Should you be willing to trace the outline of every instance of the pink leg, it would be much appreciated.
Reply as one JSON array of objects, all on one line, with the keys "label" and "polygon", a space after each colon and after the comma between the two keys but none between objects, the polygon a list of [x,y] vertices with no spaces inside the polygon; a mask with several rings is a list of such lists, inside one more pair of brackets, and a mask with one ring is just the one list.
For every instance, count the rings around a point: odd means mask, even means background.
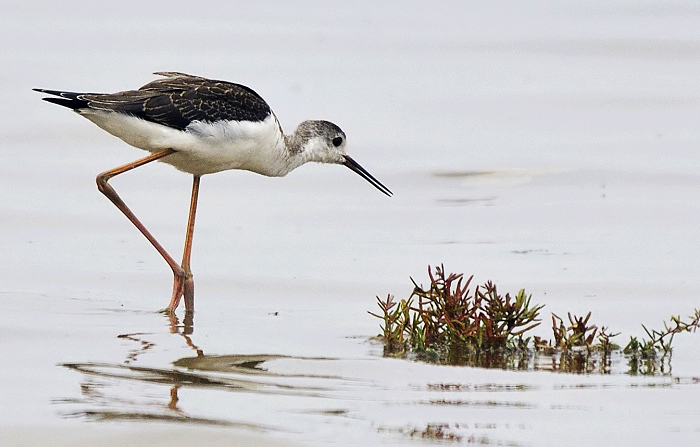
[{"label": "pink leg", "polygon": [[182,263],[181,267],[184,274],[180,277],[176,275],[173,289],[173,293],[168,310],[174,311],[178,307],[181,297],[184,297],[186,312],[194,312],[194,282],[190,264],[191,251],[193,236],[200,180],[200,176],[196,175],[193,178],[193,182],[189,216]]},{"label": "pink leg", "polygon": [[123,201],[108,182],[113,177],[174,153],[174,149],[165,149],[138,160],[99,174],[96,179],[98,188],[129,219],[157,250],[172,269],[174,276],[173,294],[170,304],[166,310],[173,313],[178,306],[180,298],[184,295],[185,299],[186,312],[194,312],[194,285],[189,264],[189,259],[191,251],[191,245],[198,188],[199,184],[199,176],[195,176],[190,214],[190,220],[188,224],[185,252],[182,267],[175,261],[145,227]]}]

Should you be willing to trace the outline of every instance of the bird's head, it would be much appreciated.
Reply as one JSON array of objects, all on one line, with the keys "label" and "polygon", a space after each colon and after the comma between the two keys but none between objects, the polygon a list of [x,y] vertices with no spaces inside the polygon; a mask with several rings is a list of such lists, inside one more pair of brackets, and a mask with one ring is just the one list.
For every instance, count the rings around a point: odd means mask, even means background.
[{"label": "bird's head", "polygon": [[295,131],[293,137],[296,141],[296,146],[301,152],[301,156],[307,161],[344,165],[358,174],[389,197],[393,193],[347,154],[347,139],[345,133],[336,125],[327,121],[313,120],[302,122]]}]

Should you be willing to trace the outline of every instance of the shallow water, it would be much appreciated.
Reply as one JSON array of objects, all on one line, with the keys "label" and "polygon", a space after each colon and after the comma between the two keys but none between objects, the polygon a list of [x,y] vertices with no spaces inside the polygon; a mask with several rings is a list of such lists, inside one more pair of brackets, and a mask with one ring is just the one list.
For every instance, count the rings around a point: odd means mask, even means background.
[{"label": "shallow water", "polygon": [[[365,312],[374,309],[376,295],[406,297],[412,289],[409,276],[425,283],[427,265],[444,263],[447,270],[475,274],[475,282],[495,281],[503,292],[525,288],[535,303],[546,305],[537,334],[551,339],[548,314],[591,313],[593,323],[620,332],[619,345],[677,314],[687,316],[697,307],[700,204],[699,141],[700,8],[691,2],[514,3],[469,6],[447,2],[399,9],[371,4],[340,8],[336,4],[213,3],[196,11],[169,3],[122,2],[116,7],[70,1],[35,7],[25,2],[0,4],[1,89],[0,166],[0,353],[0,445],[168,444],[404,445],[412,440],[510,445],[606,445],[691,443],[700,434],[700,344],[695,333],[676,336],[670,372],[652,377],[629,376],[621,358],[608,376],[441,366],[381,357],[382,347],[369,339],[379,332],[379,322]],[[147,82],[159,70],[175,70],[247,84],[268,100],[287,131],[308,117],[333,120],[349,134],[350,154],[396,194],[390,200],[340,166],[305,166],[280,180],[232,171],[203,178],[193,256],[197,310],[192,327],[155,312],[167,304],[172,279],[162,259],[94,187],[94,175],[142,155],[73,114],[41,101],[30,87],[99,91],[127,89]],[[113,180],[115,187],[165,246],[177,254],[184,235],[190,180],[169,166],[146,167]]]}]

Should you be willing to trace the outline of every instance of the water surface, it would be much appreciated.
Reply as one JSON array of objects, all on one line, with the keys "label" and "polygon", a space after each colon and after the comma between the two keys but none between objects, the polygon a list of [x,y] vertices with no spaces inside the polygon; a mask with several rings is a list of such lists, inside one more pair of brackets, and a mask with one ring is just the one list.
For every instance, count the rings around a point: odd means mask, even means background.
[{"label": "water surface", "polygon": [[[698,306],[699,132],[700,9],[692,2],[491,3],[483,6],[455,2],[419,3],[411,6],[213,2],[196,7],[170,2],[122,2],[117,6],[68,1],[39,6],[24,2],[0,5],[0,58],[4,65],[0,93],[0,301],[1,305],[0,442],[4,445],[117,445],[131,442],[271,445],[405,445],[412,440],[513,445],[603,445],[690,443],[700,434],[700,349],[696,333],[675,338],[671,373],[649,377],[629,376],[621,363],[608,376],[441,366],[381,357],[381,346],[370,340],[380,329],[370,315],[376,295],[406,297],[412,289],[409,276],[425,283],[427,265],[444,263],[447,270],[474,274],[476,282],[494,280],[502,292],[525,288],[544,309],[539,335],[551,338],[548,313],[593,313],[592,321],[620,333],[619,344],[676,314],[689,315]],[[389,200],[342,166],[304,166],[281,180],[229,171],[203,178],[193,256],[197,309],[193,328],[155,312],[167,304],[172,278],[161,258],[94,187],[95,174],[143,155],[74,114],[39,100],[32,87],[93,91],[122,90],[142,85],[168,69],[248,84],[267,99],[288,132],[304,119],[329,119],[347,132],[351,154],[396,194]],[[168,250],[178,254],[184,236],[190,179],[168,166],[148,166],[113,180],[116,188]]]}]

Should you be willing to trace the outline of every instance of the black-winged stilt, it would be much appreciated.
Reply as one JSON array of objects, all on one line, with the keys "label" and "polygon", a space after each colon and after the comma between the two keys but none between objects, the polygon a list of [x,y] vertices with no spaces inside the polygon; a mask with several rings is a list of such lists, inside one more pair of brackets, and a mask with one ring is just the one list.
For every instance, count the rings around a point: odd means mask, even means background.
[{"label": "black-winged stilt", "polygon": [[[186,312],[194,310],[194,283],[190,265],[191,248],[200,179],[202,175],[232,169],[248,170],[267,176],[283,176],[307,162],[342,164],[357,173],[386,195],[391,196],[392,192],[346,154],[346,135],[337,125],[326,121],[303,121],[291,135],[285,135],[275,115],[265,101],[251,89],[242,85],[174,72],[156,72],[165,78],[153,81],[138,89],[110,94],[80,93],[41,89],[33,90],[52,95],[44,100],[72,109],[105,130],[133,146],[149,151],[151,155],[97,175],[98,189],[116,205],[153,245],[173,270],[174,284],[171,300],[166,310],[174,312],[184,296]],[[108,182],[110,178],[156,160],[170,164],[182,171],[193,174],[191,202],[182,264],[178,264],[157,241],[125,204]]]}]

